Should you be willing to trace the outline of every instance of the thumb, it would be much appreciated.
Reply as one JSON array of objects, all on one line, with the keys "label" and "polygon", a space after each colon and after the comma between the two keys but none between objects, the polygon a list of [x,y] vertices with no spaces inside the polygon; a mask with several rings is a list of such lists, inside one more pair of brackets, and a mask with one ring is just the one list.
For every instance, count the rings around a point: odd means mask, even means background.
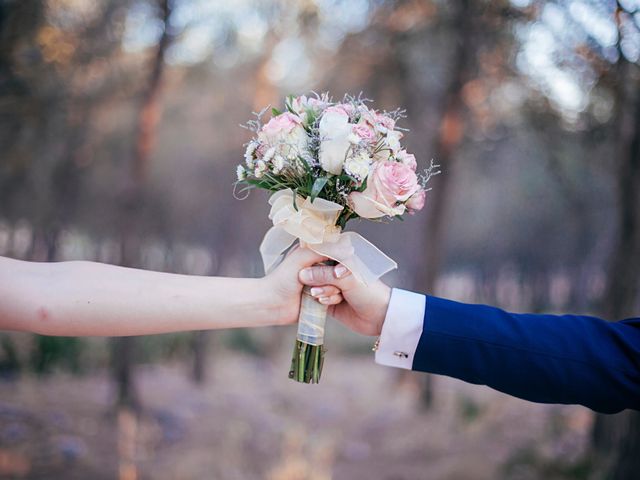
[{"label": "thumb", "polygon": [[299,276],[300,282],[308,286],[319,286],[332,285],[344,291],[353,288],[357,282],[355,278],[347,268],[340,264],[334,267],[332,266],[314,266],[306,268],[300,271]]}]

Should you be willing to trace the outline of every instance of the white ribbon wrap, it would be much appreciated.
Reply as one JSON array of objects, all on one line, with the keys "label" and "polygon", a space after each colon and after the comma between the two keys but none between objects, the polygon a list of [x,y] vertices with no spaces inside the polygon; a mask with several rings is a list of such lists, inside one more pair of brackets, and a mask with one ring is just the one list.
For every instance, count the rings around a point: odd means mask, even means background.
[{"label": "white ribbon wrap", "polygon": [[[269,200],[271,207],[269,217],[273,222],[273,227],[266,233],[259,250],[267,273],[277,265],[283,254],[297,239],[306,247],[321,255],[332,259],[346,266],[358,280],[368,284],[397,267],[396,263],[363,237],[355,232],[341,232],[341,228],[335,225],[343,207],[336,203],[317,197],[312,203],[310,199],[296,195],[294,208],[294,191],[287,189],[274,193]],[[318,331],[319,338],[323,338],[324,326],[324,319],[320,322],[317,315],[306,315],[302,307],[300,316],[299,335],[301,329],[305,328]],[[318,344],[309,341],[304,339],[307,343]]]},{"label": "white ribbon wrap", "polygon": [[287,189],[276,192],[270,197],[269,202],[272,207],[269,216],[274,225],[266,234],[260,246],[260,251],[264,264],[265,272],[269,272],[278,262],[285,251],[298,239],[308,248],[323,256],[330,258],[344,265],[361,281],[367,284],[398,267],[395,262],[362,236],[354,232],[341,232],[341,228],[335,225],[343,207],[336,203],[317,197],[312,203],[310,199],[296,195],[296,207],[294,207],[294,194],[292,190]]}]

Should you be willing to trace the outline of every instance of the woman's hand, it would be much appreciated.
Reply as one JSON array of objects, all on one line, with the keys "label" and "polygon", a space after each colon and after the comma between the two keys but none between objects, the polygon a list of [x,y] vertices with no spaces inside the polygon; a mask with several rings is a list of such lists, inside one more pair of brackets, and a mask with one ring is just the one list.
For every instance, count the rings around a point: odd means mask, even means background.
[{"label": "woman's hand", "polygon": [[[273,312],[274,320],[273,324],[286,325],[298,322],[301,296],[303,286],[297,275],[301,270],[327,260],[328,259],[306,248],[296,247],[283,261],[276,269],[262,279],[263,287],[269,298],[269,304]],[[324,295],[323,303],[327,305],[336,305],[343,300],[338,287],[327,284],[323,290]]]}]

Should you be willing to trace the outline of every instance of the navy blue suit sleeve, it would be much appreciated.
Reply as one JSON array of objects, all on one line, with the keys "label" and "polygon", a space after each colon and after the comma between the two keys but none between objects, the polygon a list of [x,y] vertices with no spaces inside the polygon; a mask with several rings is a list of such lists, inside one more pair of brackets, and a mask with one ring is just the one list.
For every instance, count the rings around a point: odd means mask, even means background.
[{"label": "navy blue suit sleeve", "polygon": [[423,330],[414,358],[413,369],[455,377],[471,383],[487,385],[495,389],[530,401],[546,403],[580,404],[602,413],[615,413],[628,408],[640,410],[640,318],[611,322],[588,316],[561,315],[512,314],[496,308],[482,305],[471,305],[427,296]]}]

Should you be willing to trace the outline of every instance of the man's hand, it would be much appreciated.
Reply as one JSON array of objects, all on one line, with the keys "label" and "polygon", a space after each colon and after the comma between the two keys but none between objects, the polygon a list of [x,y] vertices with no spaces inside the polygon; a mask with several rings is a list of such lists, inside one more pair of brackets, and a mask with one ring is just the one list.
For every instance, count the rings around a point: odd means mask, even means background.
[{"label": "man's hand", "polygon": [[[329,314],[340,321],[353,331],[365,335],[376,336],[380,335],[391,295],[391,289],[379,280],[367,286],[359,282],[343,264],[336,266],[313,266],[300,271],[299,278],[302,283],[312,287],[311,294],[324,304],[330,305]],[[340,292],[346,301],[341,303]]]}]

